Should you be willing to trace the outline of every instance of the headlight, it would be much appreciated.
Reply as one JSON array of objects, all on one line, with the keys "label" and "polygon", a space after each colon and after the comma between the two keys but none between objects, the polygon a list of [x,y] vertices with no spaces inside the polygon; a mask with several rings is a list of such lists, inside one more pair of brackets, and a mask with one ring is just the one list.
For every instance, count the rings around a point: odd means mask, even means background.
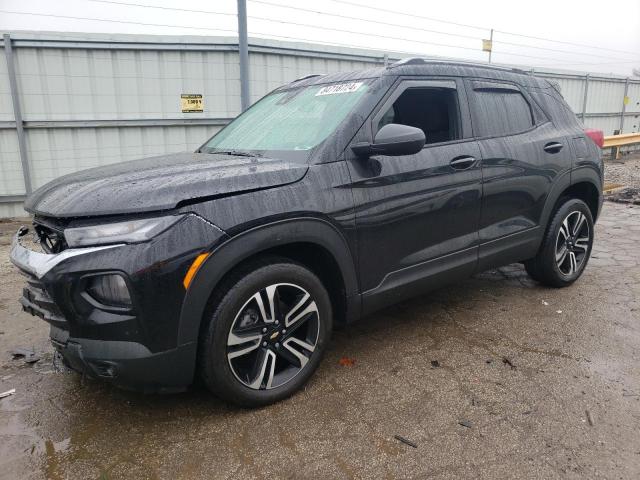
[{"label": "headlight", "polygon": [[97,225],[81,227],[68,228],[64,230],[64,234],[66,242],[69,247],[79,247],[84,246],[117,243],[131,243],[142,242],[150,239],[167,229],[182,218],[182,214],[181,215],[168,216]]}]

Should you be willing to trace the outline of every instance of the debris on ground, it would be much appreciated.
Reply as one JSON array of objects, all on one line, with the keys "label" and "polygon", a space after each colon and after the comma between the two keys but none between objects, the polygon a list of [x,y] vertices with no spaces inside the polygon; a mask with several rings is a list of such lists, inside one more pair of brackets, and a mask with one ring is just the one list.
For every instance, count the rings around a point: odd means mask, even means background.
[{"label": "debris on ground", "polygon": [[23,347],[19,347],[11,351],[14,360],[19,358],[23,358],[25,363],[30,364],[36,363],[40,360],[40,356],[33,351],[29,349]]},{"label": "debris on ground", "polygon": [[341,359],[340,357],[339,364],[342,366],[353,366],[355,363],[355,359],[347,357],[342,357]]},{"label": "debris on ground", "polygon": [[605,199],[614,202],[619,203],[640,205],[640,188],[627,187],[615,190],[605,195]]},{"label": "debris on ground", "polygon": [[516,367],[509,358],[505,357],[503,357],[502,360],[503,363],[511,367],[511,369],[516,369]]},{"label": "debris on ground", "polygon": [[432,368],[436,368],[440,367],[440,364],[438,360],[433,360],[429,363],[431,363]]},{"label": "debris on ground", "polygon": [[472,428],[473,425],[472,422],[471,422],[467,420],[459,420],[458,423],[460,425],[467,428]]},{"label": "debris on ground", "polygon": [[590,412],[591,411],[587,410],[585,411],[587,420],[590,426],[594,426],[594,422]]},{"label": "debris on ground", "polygon": [[32,364],[37,362],[40,360],[40,356],[34,353],[34,354],[24,358],[25,363],[30,364]]},{"label": "debris on ground", "polygon": [[562,310],[557,310],[556,313],[561,314],[562,312]]},{"label": "debris on ground", "polygon": [[10,396],[14,394],[15,394],[15,388],[4,392],[0,393],[0,399]]},{"label": "debris on ground", "polygon": [[10,352],[14,359],[31,355],[35,354],[34,353],[33,351],[23,347],[19,347],[14,349]]},{"label": "debris on ground", "polygon": [[547,301],[543,300],[542,301],[542,305],[546,306],[550,305],[549,304]]},{"label": "debris on ground", "polygon": [[394,435],[394,438],[399,441],[405,444],[414,448],[417,448],[417,444],[399,435]]}]

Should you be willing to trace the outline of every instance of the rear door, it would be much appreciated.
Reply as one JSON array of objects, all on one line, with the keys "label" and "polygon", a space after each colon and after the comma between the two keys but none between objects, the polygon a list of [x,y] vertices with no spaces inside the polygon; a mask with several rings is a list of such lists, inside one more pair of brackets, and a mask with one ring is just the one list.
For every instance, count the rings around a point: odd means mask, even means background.
[{"label": "rear door", "polygon": [[559,176],[566,175],[568,181],[571,168],[571,150],[564,135],[558,131],[524,89],[514,83],[480,79],[466,81],[474,133],[480,148],[482,159],[483,193],[479,230],[480,244],[478,269],[482,270],[495,266],[523,260],[535,255],[544,227],[540,223],[546,199]]},{"label": "rear door", "polygon": [[422,151],[414,155],[394,156],[374,155],[367,159],[357,158],[349,151],[348,163],[351,176],[356,215],[359,260],[365,312],[410,296],[448,278],[472,274],[477,261],[478,228],[481,191],[480,150],[471,135],[469,112],[462,81],[453,79],[401,80],[390,92],[363,127],[370,130],[367,135],[370,142],[381,127],[388,123],[397,123],[422,128],[428,141]]}]

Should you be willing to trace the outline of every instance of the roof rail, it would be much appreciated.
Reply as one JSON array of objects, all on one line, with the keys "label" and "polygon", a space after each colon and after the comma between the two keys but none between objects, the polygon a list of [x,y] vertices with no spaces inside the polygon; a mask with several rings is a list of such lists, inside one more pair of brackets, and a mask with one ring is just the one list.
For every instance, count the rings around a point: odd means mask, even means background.
[{"label": "roof rail", "polygon": [[403,59],[402,59],[387,66],[387,69],[389,69],[405,65],[423,65],[427,63],[424,58],[418,57],[411,57]]},{"label": "roof rail", "polygon": [[386,67],[387,69],[391,69],[403,66],[412,65],[442,64],[460,65],[467,66],[474,66],[482,68],[487,68],[495,70],[511,71],[515,73],[530,75],[532,73],[516,67],[503,66],[460,60],[431,59],[427,59],[420,57],[409,57],[396,62]]},{"label": "roof rail", "polygon": [[328,74],[310,74],[296,79],[291,82],[291,83],[295,83],[300,81],[315,77],[324,76]]}]

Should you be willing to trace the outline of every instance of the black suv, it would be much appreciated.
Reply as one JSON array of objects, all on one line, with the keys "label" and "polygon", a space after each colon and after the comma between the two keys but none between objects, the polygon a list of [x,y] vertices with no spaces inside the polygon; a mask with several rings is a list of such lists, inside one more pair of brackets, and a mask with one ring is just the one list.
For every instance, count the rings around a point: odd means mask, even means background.
[{"label": "black suv", "polygon": [[592,247],[595,221],[602,204],[603,167],[596,144],[602,132],[586,132],[554,86],[522,71],[469,64],[409,59],[387,67],[356,72],[304,77],[268,94],[193,153],[181,153],[106,166],[62,177],[38,189],[27,199],[25,208],[34,215],[33,239],[25,226],[17,233],[11,253],[12,262],[28,276],[21,303],[26,310],[51,324],[51,341],[68,366],[91,376],[107,379],[120,386],[145,391],[180,391],[199,378],[218,396],[245,406],[263,405],[286,397],[301,387],[318,366],[335,324],[350,322],[383,307],[484,270],[519,261],[536,281],[556,288],[572,284],[584,271]]}]

